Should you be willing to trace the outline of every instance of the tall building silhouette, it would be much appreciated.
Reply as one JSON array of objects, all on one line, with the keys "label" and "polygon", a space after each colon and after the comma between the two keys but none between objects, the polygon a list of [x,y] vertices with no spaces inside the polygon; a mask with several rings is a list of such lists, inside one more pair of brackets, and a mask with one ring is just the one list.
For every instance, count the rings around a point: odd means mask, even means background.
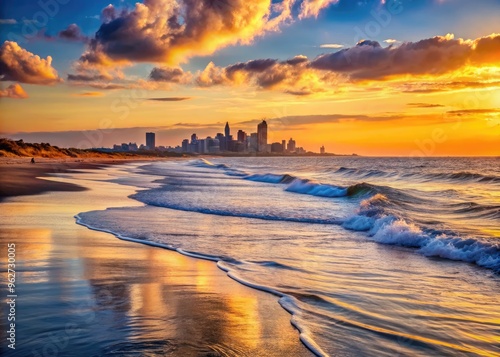
[{"label": "tall building silhouette", "polygon": [[146,133],[146,146],[149,148],[147,149],[153,150],[156,148],[155,141],[155,133],[149,132],[150,133]]},{"label": "tall building silhouette", "polygon": [[241,130],[239,130],[237,134],[237,140],[242,143],[245,143],[247,139],[247,133],[245,131]]},{"label": "tall building silhouette", "polygon": [[296,144],[295,139],[294,141],[291,137],[290,140],[288,142],[287,151],[291,153],[295,153],[296,151]]},{"label": "tall building silhouette", "polygon": [[229,139],[230,133],[230,128],[228,122],[226,122],[225,129],[225,135],[226,139]]},{"label": "tall building silhouette", "polygon": [[259,123],[257,128],[258,142],[258,151],[261,152],[266,152],[267,150],[267,124],[265,120],[263,120],[260,124]]}]

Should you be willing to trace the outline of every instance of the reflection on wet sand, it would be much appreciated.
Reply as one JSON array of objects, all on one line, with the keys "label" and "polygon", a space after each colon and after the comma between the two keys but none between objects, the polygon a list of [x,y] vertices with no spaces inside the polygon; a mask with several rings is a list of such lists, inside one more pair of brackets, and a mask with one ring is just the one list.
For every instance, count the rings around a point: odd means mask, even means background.
[{"label": "reflection on wet sand", "polygon": [[[73,215],[81,211],[100,209],[112,202],[117,205],[127,205],[130,188],[103,182],[92,183],[93,191],[55,193],[15,198],[0,204],[6,218],[0,224],[0,242],[2,249],[10,242],[15,242],[17,250],[18,288],[20,304],[17,325],[18,349],[13,353],[4,346],[0,347],[1,353],[16,356],[37,355],[66,356],[137,355],[146,356],[171,354],[182,356],[255,356],[312,355],[299,341],[297,332],[290,324],[290,316],[278,305],[276,297],[245,287],[228,278],[213,262],[193,259],[174,252],[119,240],[109,234],[92,231],[75,224]],[[5,332],[5,319],[1,318],[0,329]],[[0,261],[4,267],[6,254],[1,254]],[[85,187],[91,182],[79,182]]]}]

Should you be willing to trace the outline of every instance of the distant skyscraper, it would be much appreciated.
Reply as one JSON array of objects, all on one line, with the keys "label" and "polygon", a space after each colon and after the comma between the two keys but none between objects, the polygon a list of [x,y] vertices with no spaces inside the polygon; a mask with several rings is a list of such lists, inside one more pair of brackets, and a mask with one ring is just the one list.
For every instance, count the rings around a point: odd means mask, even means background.
[{"label": "distant skyscraper", "polygon": [[220,151],[227,151],[227,140],[223,133],[217,133],[216,135],[216,139],[219,141],[219,145]]},{"label": "distant skyscraper", "polygon": [[182,142],[182,152],[188,152],[189,142],[189,140],[188,139],[184,139]]},{"label": "distant skyscraper", "polygon": [[286,148],[287,150],[286,145],[286,140],[282,140],[282,151],[285,152],[286,152]]},{"label": "distant skyscraper", "polygon": [[287,150],[288,152],[293,153],[296,151],[296,144],[295,139],[294,141],[291,137],[289,141],[288,140],[288,145]]},{"label": "distant skyscraper", "polygon": [[241,130],[239,130],[237,134],[237,140],[242,143],[245,143],[247,137],[247,133],[245,131]]},{"label": "distant skyscraper", "polygon": [[321,146],[320,151],[321,154],[325,154],[325,147],[323,146]]},{"label": "distant skyscraper", "polygon": [[196,134],[197,133],[193,133],[191,137],[191,144],[197,144],[198,140],[198,138]]},{"label": "distant skyscraper", "polygon": [[230,133],[230,128],[228,122],[226,122],[225,129],[225,135],[226,139],[229,139]]},{"label": "distant skyscraper", "polygon": [[154,150],[156,146],[155,143],[155,133],[149,132],[150,133],[146,133],[146,145],[150,150]]},{"label": "distant skyscraper", "polygon": [[258,139],[258,150],[259,152],[263,152],[267,151],[267,124],[265,120],[264,120],[259,124],[258,125],[257,131]]},{"label": "distant skyscraper", "polygon": [[251,134],[248,141],[248,150],[251,152],[257,152],[258,150],[258,134],[256,133],[251,133]]}]

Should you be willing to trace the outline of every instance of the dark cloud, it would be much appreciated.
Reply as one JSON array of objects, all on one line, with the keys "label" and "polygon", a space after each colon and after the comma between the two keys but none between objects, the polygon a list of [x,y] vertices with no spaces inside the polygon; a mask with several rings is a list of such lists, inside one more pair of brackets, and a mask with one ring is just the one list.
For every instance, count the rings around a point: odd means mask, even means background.
[{"label": "dark cloud", "polygon": [[285,61],[285,63],[290,65],[294,66],[308,62],[308,58],[306,56],[300,55],[299,55]]},{"label": "dark cloud", "polygon": [[460,39],[454,39],[453,35],[439,36],[415,42],[407,42],[397,46],[381,47],[377,41],[362,41],[354,47],[333,53],[321,55],[311,62],[311,67],[323,70],[346,73],[353,79],[384,79],[392,76],[405,75],[438,75],[450,72],[465,66],[472,61],[478,65],[483,64],[498,63],[500,59],[500,34],[495,34],[490,36],[477,39],[473,42]]},{"label": "dark cloud", "polygon": [[111,79],[107,76],[100,74],[68,74],[67,78],[68,80],[69,81],[74,81],[89,82],[107,80]]},{"label": "dark cloud", "polygon": [[444,107],[444,106],[440,104],[424,103],[407,103],[408,106],[419,108],[429,108]]},{"label": "dark cloud", "polygon": [[312,92],[307,90],[301,90],[303,91],[297,90],[286,90],[285,93],[291,94],[297,96],[307,96],[312,94]]},{"label": "dark cloud", "polygon": [[455,115],[460,116],[465,116],[479,114],[491,114],[500,113],[500,108],[489,108],[485,109],[468,109],[458,110],[448,111],[447,114]]},{"label": "dark cloud", "polygon": [[243,63],[239,63],[229,66],[225,69],[227,74],[229,78],[235,73],[239,71],[252,72],[257,73],[261,73],[278,63],[278,61],[274,59],[256,59],[258,60],[253,60]]},{"label": "dark cloud", "polygon": [[438,90],[438,88],[416,89],[406,89],[402,91],[402,93],[406,93],[425,94],[434,93],[444,91],[446,91],[446,89],[442,87],[441,86]]},{"label": "dark cloud", "polygon": [[153,101],[161,101],[170,102],[183,101],[193,99],[190,97],[165,97],[163,98],[148,98],[148,100]]},{"label": "dark cloud", "polygon": [[97,82],[93,83],[88,83],[89,86],[97,89],[106,90],[128,89],[128,86],[123,84],[109,83],[100,83]]},{"label": "dark cloud", "polygon": [[165,67],[162,68],[154,67],[149,76],[150,80],[156,81],[174,83],[184,83],[189,81],[189,77],[181,68],[177,68]]},{"label": "dark cloud", "polygon": [[70,41],[82,42],[86,42],[90,39],[87,36],[83,35],[80,28],[75,24],[70,24],[67,28],[63,30],[58,33],[58,37],[62,39]]}]

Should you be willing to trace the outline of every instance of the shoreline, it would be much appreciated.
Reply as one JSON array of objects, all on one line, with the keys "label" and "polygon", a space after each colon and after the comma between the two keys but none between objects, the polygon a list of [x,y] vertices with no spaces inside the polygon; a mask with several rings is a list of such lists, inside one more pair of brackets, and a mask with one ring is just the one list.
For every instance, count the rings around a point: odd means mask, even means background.
[{"label": "shoreline", "polygon": [[84,187],[70,183],[60,182],[42,178],[50,178],[62,173],[75,173],[81,170],[97,169],[96,170],[105,168],[111,165],[122,165],[128,163],[166,160],[153,158],[151,159],[146,158],[130,159],[132,158],[118,159],[88,158],[68,159],[52,159],[36,158],[36,164],[30,164],[31,158],[26,158],[0,158],[0,202],[4,201],[7,197],[12,197],[30,195],[35,195],[47,192],[51,192],[66,191],[71,192],[86,191]]},{"label": "shoreline", "polygon": [[[152,354],[173,353],[184,356],[253,355],[279,355],[312,356],[311,352],[300,342],[298,331],[290,324],[290,315],[278,303],[276,296],[247,287],[231,279],[213,262],[186,256],[176,252],[118,239],[114,235],[96,231],[75,223],[74,215],[79,212],[116,206],[141,204],[126,197],[134,188],[107,182],[76,184],[87,191],[48,192],[32,196],[14,196],[0,203],[8,219],[0,225],[0,243],[15,242],[23,270],[18,273],[19,289],[23,291],[23,310],[18,313],[20,320],[17,327],[19,349],[12,355],[25,355],[34,351],[41,353],[47,345],[46,333],[62,334],[66,323],[76,323],[82,332],[69,337],[69,343],[59,351],[63,354],[71,348],[76,354],[97,355],[135,350]],[[68,310],[67,304],[79,306],[83,293],[85,303],[83,319],[79,308]],[[77,175],[102,175],[101,169]],[[110,332],[102,337],[103,329],[119,332]],[[28,214],[31,218],[27,223],[23,217]],[[113,327],[113,321],[121,321],[119,325]],[[110,170],[118,170],[112,166],[105,166]],[[62,181],[79,181],[65,178]],[[5,348],[3,352],[13,352]]]}]

